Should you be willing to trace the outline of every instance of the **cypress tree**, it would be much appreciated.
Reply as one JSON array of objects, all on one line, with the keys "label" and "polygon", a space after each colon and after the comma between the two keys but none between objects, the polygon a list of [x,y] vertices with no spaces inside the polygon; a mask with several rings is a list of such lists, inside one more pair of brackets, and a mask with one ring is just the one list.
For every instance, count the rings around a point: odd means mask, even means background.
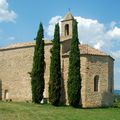
[{"label": "cypress tree", "polygon": [[59,28],[59,24],[56,24],[55,27],[54,37],[53,42],[53,46],[51,50],[51,59],[50,70],[50,74],[49,89],[49,102],[53,105],[58,106],[60,103],[60,98],[61,94],[60,96],[61,90],[61,70],[60,55],[60,35]]},{"label": "cypress tree", "polygon": [[74,107],[78,107],[80,102],[81,96],[81,83],[80,68],[80,57],[79,42],[78,35],[77,26],[77,22],[78,21],[74,20],[73,25],[73,33],[72,31],[73,35],[71,41],[70,53],[69,56],[69,64],[68,79],[68,96],[69,104]]},{"label": "cypress tree", "polygon": [[32,93],[32,101],[36,103],[41,103],[39,102],[43,99],[44,85],[44,63],[45,65],[44,58],[44,43],[43,36],[44,38],[43,31],[43,27],[41,22],[39,28],[39,29],[37,33],[36,42],[35,48],[34,50],[33,65],[31,76]]}]

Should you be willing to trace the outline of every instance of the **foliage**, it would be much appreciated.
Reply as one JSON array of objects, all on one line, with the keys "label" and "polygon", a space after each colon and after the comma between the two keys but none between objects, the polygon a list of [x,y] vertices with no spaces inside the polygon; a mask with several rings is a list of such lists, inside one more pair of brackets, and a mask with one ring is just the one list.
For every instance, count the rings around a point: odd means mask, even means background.
[{"label": "foliage", "polygon": [[44,63],[45,65],[44,58],[44,43],[43,36],[44,38],[43,31],[43,27],[41,22],[39,28],[36,39],[36,43],[34,51],[33,66],[31,76],[32,92],[32,98],[33,102],[37,103],[41,103],[39,102],[43,99],[44,85]]},{"label": "foliage", "polygon": [[114,94],[114,100],[116,101],[120,101],[120,94]]},{"label": "foliage", "polygon": [[120,94],[114,94],[114,103],[113,107],[120,107]]},{"label": "foliage", "polygon": [[56,24],[55,27],[54,38],[52,42],[53,42],[53,46],[51,50],[51,60],[50,69],[50,73],[49,88],[49,99],[50,103],[56,106],[60,104],[60,98],[61,94],[60,96],[61,90],[61,71],[60,56],[60,37],[59,28],[59,24]]},{"label": "foliage", "polygon": [[74,107],[78,107],[80,103],[81,95],[81,83],[80,68],[80,56],[79,43],[78,34],[77,27],[77,23],[74,19],[73,26],[73,35],[71,41],[71,45],[69,57],[69,65],[68,80],[68,96],[69,104]]}]

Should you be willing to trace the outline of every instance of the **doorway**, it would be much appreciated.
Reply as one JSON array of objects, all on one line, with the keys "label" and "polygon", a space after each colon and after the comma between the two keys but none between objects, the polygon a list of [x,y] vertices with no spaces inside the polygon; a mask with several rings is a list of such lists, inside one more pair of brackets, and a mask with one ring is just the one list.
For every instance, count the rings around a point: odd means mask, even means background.
[{"label": "doorway", "polygon": [[7,100],[9,99],[9,95],[8,90],[5,90],[4,95],[4,99]]}]

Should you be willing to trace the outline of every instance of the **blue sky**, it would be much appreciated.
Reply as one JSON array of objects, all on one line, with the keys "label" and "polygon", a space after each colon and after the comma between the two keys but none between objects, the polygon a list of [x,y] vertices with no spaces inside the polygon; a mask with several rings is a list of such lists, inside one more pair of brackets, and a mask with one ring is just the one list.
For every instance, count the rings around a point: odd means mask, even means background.
[{"label": "blue sky", "polygon": [[115,58],[115,87],[116,89],[120,89],[120,81],[119,77],[120,73],[120,23],[120,0],[58,0],[33,0],[35,1],[29,0],[0,0],[0,47],[6,46],[12,44],[20,42],[25,42],[32,41],[36,36],[36,32],[37,32],[40,21],[44,24],[45,35],[45,39],[46,38],[52,39],[54,27],[55,23],[60,21],[68,11],[69,7],[70,8],[72,13],[75,17],[77,19],[78,23],[79,38],[81,43],[86,43],[109,54],[113,57]]}]

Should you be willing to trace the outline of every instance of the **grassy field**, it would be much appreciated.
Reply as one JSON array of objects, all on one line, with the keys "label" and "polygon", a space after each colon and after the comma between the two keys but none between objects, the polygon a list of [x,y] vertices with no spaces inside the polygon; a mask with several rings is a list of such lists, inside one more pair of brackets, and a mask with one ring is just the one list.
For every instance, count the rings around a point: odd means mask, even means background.
[{"label": "grassy field", "polygon": [[94,109],[77,109],[70,107],[54,107],[50,105],[38,105],[30,103],[15,103],[11,102],[11,103],[0,102],[0,120],[120,120],[120,108],[112,108]]}]

